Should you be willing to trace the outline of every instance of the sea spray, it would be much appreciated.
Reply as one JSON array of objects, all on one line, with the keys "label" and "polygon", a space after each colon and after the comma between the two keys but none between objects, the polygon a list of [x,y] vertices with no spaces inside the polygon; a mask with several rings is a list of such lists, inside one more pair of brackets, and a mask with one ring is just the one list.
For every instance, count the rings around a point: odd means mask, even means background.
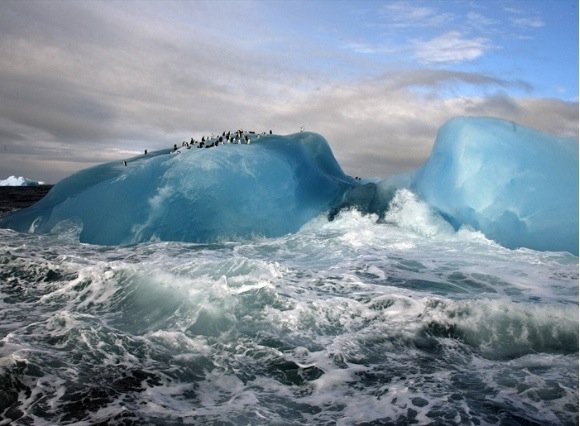
[{"label": "sea spray", "polygon": [[506,249],[467,228],[455,233],[440,227],[428,207],[404,191],[395,195],[398,215],[417,218],[416,225],[364,215],[355,210],[341,212],[331,223],[322,214],[296,233],[277,238],[206,244],[157,242],[132,246],[110,247],[78,244],[78,233],[35,235],[1,231],[2,320],[0,353],[3,423],[25,423],[39,419],[52,423],[158,423],[347,424],[367,422],[575,423],[578,419],[578,258],[566,253]]}]

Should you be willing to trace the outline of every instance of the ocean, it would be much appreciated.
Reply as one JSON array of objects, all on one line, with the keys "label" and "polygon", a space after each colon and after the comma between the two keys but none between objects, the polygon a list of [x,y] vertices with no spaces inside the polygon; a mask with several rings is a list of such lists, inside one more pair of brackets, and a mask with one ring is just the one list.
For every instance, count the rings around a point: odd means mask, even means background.
[{"label": "ocean", "polygon": [[454,230],[407,190],[398,190],[392,207],[383,218],[344,209],[331,221],[323,214],[303,225],[298,232],[272,238],[258,237],[207,244],[153,241],[120,247],[79,243],[79,228],[67,222],[47,234],[28,234],[0,228],[0,425],[102,424],[169,425],[359,425],[422,424],[571,425],[579,423],[578,366],[578,257],[568,253],[504,248],[471,229]]}]

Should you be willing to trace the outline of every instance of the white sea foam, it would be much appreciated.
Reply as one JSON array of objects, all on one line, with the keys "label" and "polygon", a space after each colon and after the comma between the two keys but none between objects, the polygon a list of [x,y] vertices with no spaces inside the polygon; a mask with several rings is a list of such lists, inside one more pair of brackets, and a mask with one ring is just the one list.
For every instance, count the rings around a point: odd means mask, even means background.
[{"label": "white sea foam", "polygon": [[578,258],[565,253],[507,250],[469,229],[452,230],[440,224],[438,215],[404,192],[398,198],[400,216],[416,215],[417,225],[397,222],[395,214],[383,220],[354,211],[343,211],[331,222],[321,215],[296,232],[279,238],[207,245],[160,242],[112,248],[77,244],[72,235],[29,235],[0,230],[4,245],[0,250],[1,305],[4,318],[1,325],[0,373],[7,401],[22,411],[22,421],[87,423],[131,421],[142,423],[354,424],[368,422],[502,423],[501,412],[530,422],[573,423],[577,419]]}]

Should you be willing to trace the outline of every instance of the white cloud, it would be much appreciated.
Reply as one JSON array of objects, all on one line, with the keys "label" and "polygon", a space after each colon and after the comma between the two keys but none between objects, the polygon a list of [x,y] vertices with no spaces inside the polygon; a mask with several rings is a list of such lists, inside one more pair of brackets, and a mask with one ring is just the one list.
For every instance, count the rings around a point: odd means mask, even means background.
[{"label": "white cloud", "polygon": [[487,31],[494,26],[498,25],[498,21],[497,21],[477,12],[471,11],[466,14],[466,20],[470,27],[483,31]]},{"label": "white cloud", "polygon": [[464,38],[460,32],[456,31],[451,31],[427,41],[417,41],[414,43],[415,55],[420,62],[425,63],[455,63],[474,60],[482,55],[491,48],[491,44],[489,40],[483,37],[469,38]]},{"label": "white cloud", "polygon": [[545,26],[544,20],[538,15],[532,11],[515,8],[511,7],[507,7],[503,9],[509,16],[510,21],[515,27],[524,28],[540,28]]},{"label": "white cloud", "polygon": [[440,26],[453,20],[454,16],[449,13],[440,13],[435,9],[428,7],[421,7],[414,4],[401,1],[387,4],[383,9],[385,16],[392,25],[399,28],[416,27],[435,27]]},{"label": "white cloud", "polygon": [[343,48],[354,51],[354,52],[364,54],[370,54],[374,55],[381,54],[389,54],[399,52],[401,48],[399,48],[386,44],[381,45],[368,43],[358,42],[350,42],[343,45]]},{"label": "white cloud", "polygon": [[[129,152],[170,147],[186,138],[234,128],[269,130],[283,134],[297,131],[301,125],[326,137],[346,172],[362,176],[385,176],[418,166],[428,155],[438,128],[453,115],[493,115],[563,134],[578,134],[578,104],[538,99],[516,99],[507,95],[482,97],[440,96],[440,88],[466,85],[492,93],[513,88],[528,90],[530,85],[483,74],[434,69],[392,71],[375,78],[355,78],[343,84],[330,73],[306,71],[296,61],[305,49],[315,57],[316,46],[293,45],[292,55],[285,49],[266,52],[257,50],[250,40],[240,44],[226,26],[208,34],[203,28],[203,16],[181,22],[166,21],[153,10],[147,15],[138,14],[129,3],[44,3],[12,2],[5,7],[17,12],[0,17],[0,57],[0,169],[4,175],[24,175],[53,183],[70,172],[95,163],[123,158]],[[454,31],[412,46],[418,59],[436,65],[475,59],[492,47],[486,38],[468,38]],[[391,10],[399,9],[399,23],[424,19],[431,25],[446,17],[429,8],[413,8],[405,3],[392,3]],[[344,46],[362,53],[378,54],[391,48],[388,44],[352,43]],[[361,66],[361,55],[348,59]],[[170,3],[180,12],[183,3]],[[259,40],[259,31],[251,36]]]},{"label": "white cloud", "polygon": [[513,18],[512,21],[513,24],[518,27],[536,28],[540,28],[544,26],[545,26],[545,24],[543,20],[539,17],[522,17],[518,18]]}]

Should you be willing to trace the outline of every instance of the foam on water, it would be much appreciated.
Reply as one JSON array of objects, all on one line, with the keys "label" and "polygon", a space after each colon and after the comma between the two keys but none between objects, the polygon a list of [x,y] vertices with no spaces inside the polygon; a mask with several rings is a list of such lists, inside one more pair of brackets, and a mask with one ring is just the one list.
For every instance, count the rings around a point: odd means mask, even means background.
[{"label": "foam on water", "polygon": [[107,247],[78,244],[78,234],[27,235],[1,229],[0,236],[6,243],[0,254],[1,304],[0,382],[4,423],[119,423],[340,424],[372,422],[395,423],[577,423],[578,419],[578,258],[567,253],[506,249],[467,227],[457,232],[407,189],[395,193],[389,213],[382,219],[353,210],[340,212],[330,223],[325,216],[316,217],[296,233],[273,239],[261,238],[236,243],[198,244],[160,242],[123,247]]}]

